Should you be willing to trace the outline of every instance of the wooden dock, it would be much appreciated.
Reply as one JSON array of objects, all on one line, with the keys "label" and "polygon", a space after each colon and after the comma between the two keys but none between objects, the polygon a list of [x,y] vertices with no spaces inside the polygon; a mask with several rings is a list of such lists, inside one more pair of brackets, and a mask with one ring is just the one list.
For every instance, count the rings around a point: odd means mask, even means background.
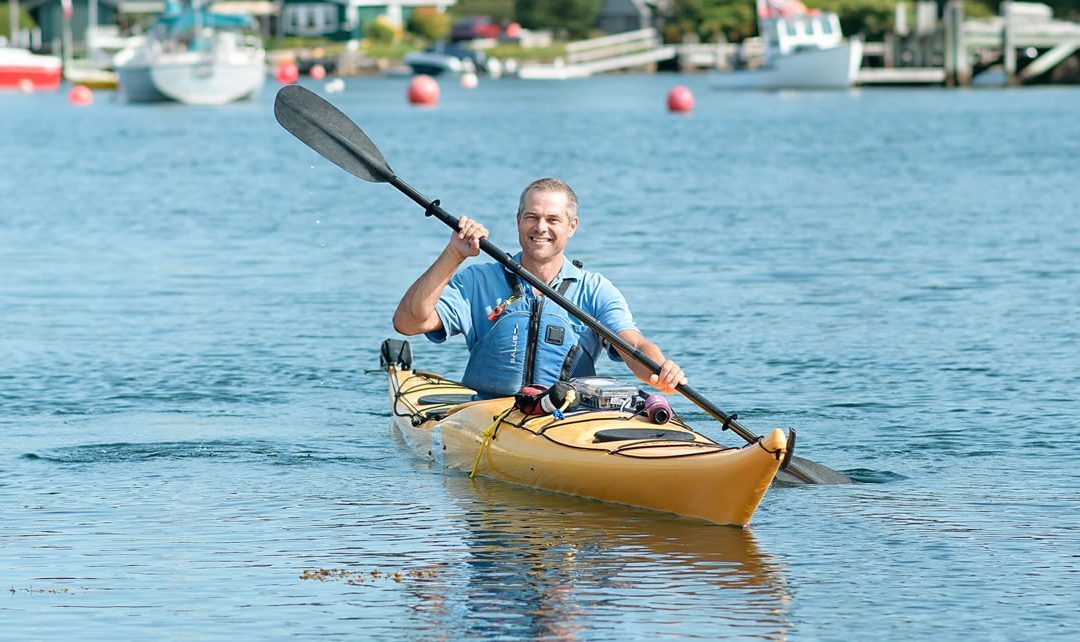
[{"label": "wooden dock", "polygon": [[[1042,3],[1005,1],[1001,5],[1001,15],[977,19],[965,17],[963,0],[948,0],[940,18],[935,0],[918,0],[912,13],[910,2],[899,2],[896,6],[893,31],[886,34],[884,42],[864,42],[864,61],[856,82],[862,86],[957,86],[1005,84],[1012,85],[1039,82],[1080,82],[1080,24],[1053,18],[1051,7]],[[735,67],[756,68],[762,63],[764,50],[759,38],[748,38],[740,43],[682,44],[676,46],[681,70],[728,70]]]},{"label": "wooden dock", "polygon": [[566,59],[558,59],[552,63],[525,64],[519,68],[518,77],[525,79],[564,79],[585,77],[600,73],[653,66],[660,61],[675,58],[676,47],[662,44],[660,36],[655,29],[649,28],[571,43],[566,46]]},{"label": "wooden dock", "polygon": [[859,69],[856,83],[861,86],[907,86],[944,85],[946,78],[945,69],[938,67],[879,68],[870,68]]},{"label": "wooden dock", "polygon": [[[907,23],[907,3],[897,4],[894,32],[887,35],[883,48],[884,66],[908,72],[907,66],[940,69],[945,85],[969,86],[976,76],[991,69],[1001,69],[1005,84],[1013,85],[1034,82],[1074,56],[1080,48],[1080,24],[1053,18],[1052,8],[1042,3],[1005,1],[1001,3],[1001,15],[982,19],[972,19],[965,16],[963,0],[949,0],[939,20],[935,1],[920,0],[915,6],[915,25],[909,29]],[[868,84],[885,84],[891,73],[875,69],[867,75]],[[911,70],[909,74],[899,74],[899,78],[931,77],[929,73]]]}]

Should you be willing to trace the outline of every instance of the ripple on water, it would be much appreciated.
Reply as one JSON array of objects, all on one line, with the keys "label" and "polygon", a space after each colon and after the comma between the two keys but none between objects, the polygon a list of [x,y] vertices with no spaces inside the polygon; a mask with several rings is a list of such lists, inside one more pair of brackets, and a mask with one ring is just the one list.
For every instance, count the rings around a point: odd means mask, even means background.
[{"label": "ripple on water", "polygon": [[152,460],[173,460],[194,459],[221,460],[254,463],[268,463],[284,466],[321,465],[329,463],[356,464],[370,462],[372,457],[359,452],[346,454],[323,445],[284,443],[261,440],[205,440],[207,441],[89,444],[48,449],[37,453],[25,453],[21,457],[25,460],[64,464],[107,464],[141,462]]}]

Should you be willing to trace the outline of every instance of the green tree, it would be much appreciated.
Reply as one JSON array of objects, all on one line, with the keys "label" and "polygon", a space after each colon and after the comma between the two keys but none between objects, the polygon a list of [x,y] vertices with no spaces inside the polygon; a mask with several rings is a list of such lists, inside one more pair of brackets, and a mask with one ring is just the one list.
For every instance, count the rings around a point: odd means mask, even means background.
[{"label": "green tree", "polygon": [[372,42],[382,44],[392,43],[396,39],[397,35],[393,27],[381,20],[374,20],[367,23],[364,28],[365,37]]},{"label": "green tree", "polygon": [[[32,29],[38,26],[21,2],[18,8],[18,25],[19,29]],[[9,15],[9,3],[0,3],[0,33],[4,38],[8,38],[10,34]]]},{"label": "green tree", "polygon": [[702,40],[706,42],[716,41],[721,34],[729,41],[738,41],[756,34],[757,29],[755,7],[745,2],[737,3],[716,3],[706,7],[703,13],[703,19],[698,28],[698,33]]},{"label": "green tree", "polygon": [[663,36],[667,42],[680,42],[687,34],[695,34],[704,42],[716,41],[721,34],[729,41],[739,41],[756,33],[755,6],[752,0],[675,0],[665,25]]},{"label": "green tree", "polygon": [[408,25],[409,31],[426,39],[432,41],[444,38],[450,32],[450,16],[432,7],[418,7],[411,16]]},{"label": "green tree", "polygon": [[531,29],[550,29],[556,31],[565,31],[570,38],[581,38],[587,36],[591,30],[595,28],[602,0],[515,0],[515,15],[522,26]]},{"label": "green tree", "polygon": [[499,22],[509,22],[515,18],[514,0],[459,0],[447,10],[456,18],[470,16],[488,16]]}]

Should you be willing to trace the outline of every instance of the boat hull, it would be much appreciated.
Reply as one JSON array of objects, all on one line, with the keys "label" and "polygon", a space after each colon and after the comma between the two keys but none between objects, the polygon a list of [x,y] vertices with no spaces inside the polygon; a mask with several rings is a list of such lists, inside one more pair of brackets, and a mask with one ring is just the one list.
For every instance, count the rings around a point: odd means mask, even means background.
[{"label": "boat hull", "polygon": [[175,101],[192,105],[220,105],[251,98],[258,94],[265,82],[266,72],[262,63],[196,62],[181,61],[176,63],[155,64],[150,69],[150,76],[154,85],[162,94]]},{"label": "boat hull", "polygon": [[120,92],[128,103],[150,103],[171,101],[171,99],[160,91],[153,82],[151,75],[151,68],[146,65],[125,65],[117,68],[117,74]]},{"label": "boat hull", "polygon": [[0,47],[0,89],[17,89],[25,91],[46,90],[54,90],[59,87],[61,80],[61,60],[55,56],[34,54],[26,50],[4,47]]},{"label": "boat hull", "polygon": [[856,83],[863,53],[862,40],[848,40],[837,47],[805,51],[779,57],[762,69],[714,73],[711,86],[718,89],[761,90],[802,89],[848,89]]},{"label": "boat hull", "polygon": [[525,486],[682,515],[720,524],[747,525],[777,472],[788,443],[778,428],[763,441],[740,448],[725,448],[677,421],[664,425],[659,438],[603,440],[596,433],[613,430],[638,429],[656,432],[660,428],[641,416],[625,412],[599,411],[571,413],[559,421],[550,415],[530,417],[512,409],[487,438],[486,434],[500,415],[512,408],[513,398],[474,401],[458,405],[432,402],[432,395],[452,395],[466,399],[473,391],[435,375],[388,367],[393,428],[419,457],[432,459],[446,467]]},{"label": "boat hull", "polygon": [[413,74],[421,74],[433,76],[444,74],[459,74],[466,70],[464,62],[458,57],[442,54],[426,52],[415,52],[406,55],[404,61],[410,68]]},{"label": "boat hull", "polygon": [[119,82],[117,72],[88,66],[81,66],[71,65],[64,73],[65,80],[74,85],[83,85],[91,89],[114,90],[118,88]]},{"label": "boat hull", "polygon": [[254,97],[260,92],[265,82],[265,67],[260,63],[248,63],[238,64],[179,60],[170,62],[158,62],[148,65],[125,65],[117,69],[121,89],[127,101],[136,103],[170,101],[193,105],[220,105]]}]

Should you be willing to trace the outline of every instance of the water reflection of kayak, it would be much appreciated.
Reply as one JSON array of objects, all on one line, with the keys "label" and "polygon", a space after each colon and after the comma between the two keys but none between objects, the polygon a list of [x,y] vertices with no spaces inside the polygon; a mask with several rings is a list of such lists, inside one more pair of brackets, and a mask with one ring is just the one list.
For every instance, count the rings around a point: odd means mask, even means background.
[{"label": "water reflection of kayak", "polygon": [[[769,587],[781,591],[784,583],[779,571],[760,550],[751,532],[745,529],[718,526],[614,505],[461,476],[446,476],[444,485],[451,497],[464,511],[462,518],[477,542],[478,530],[499,535],[501,547],[511,540],[520,544],[544,542],[543,549],[561,548],[568,552],[591,553],[618,560],[621,565],[648,563],[676,564],[682,574],[696,568],[709,571],[714,582],[740,588]],[[589,564],[596,564],[597,558],[591,554]]]},{"label": "water reflection of kayak", "polygon": [[739,448],[727,448],[696,432],[676,418],[660,427],[635,412],[616,410],[584,410],[566,413],[563,419],[553,415],[528,416],[513,407],[513,398],[473,400],[473,390],[434,374],[411,370],[411,363],[387,363],[393,426],[415,453],[450,468],[472,472],[476,475],[536,488],[694,517],[720,524],[747,525],[777,472],[786,447],[786,438],[778,429],[761,441]]},{"label": "water reflection of kayak", "polygon": [[461,563],[441,567],[434,581],[413,583],[408,587],[432,630],[456,630],[464,637],[501,637],[509,639],[578,639],[584,630],[602,638],[637,620],[631,628],[641,637],[691,631],[696,635],[725,630],[739,632],[739,636],[781,640],[789,627],[790,596],[780,565],[763,553],[749,530],[708,524],[672,516],[464,476],[444,476],[443,485],[454,509],[448,518],[453,531],[461,535],[449,544],[452,550],[465,546]]}]

